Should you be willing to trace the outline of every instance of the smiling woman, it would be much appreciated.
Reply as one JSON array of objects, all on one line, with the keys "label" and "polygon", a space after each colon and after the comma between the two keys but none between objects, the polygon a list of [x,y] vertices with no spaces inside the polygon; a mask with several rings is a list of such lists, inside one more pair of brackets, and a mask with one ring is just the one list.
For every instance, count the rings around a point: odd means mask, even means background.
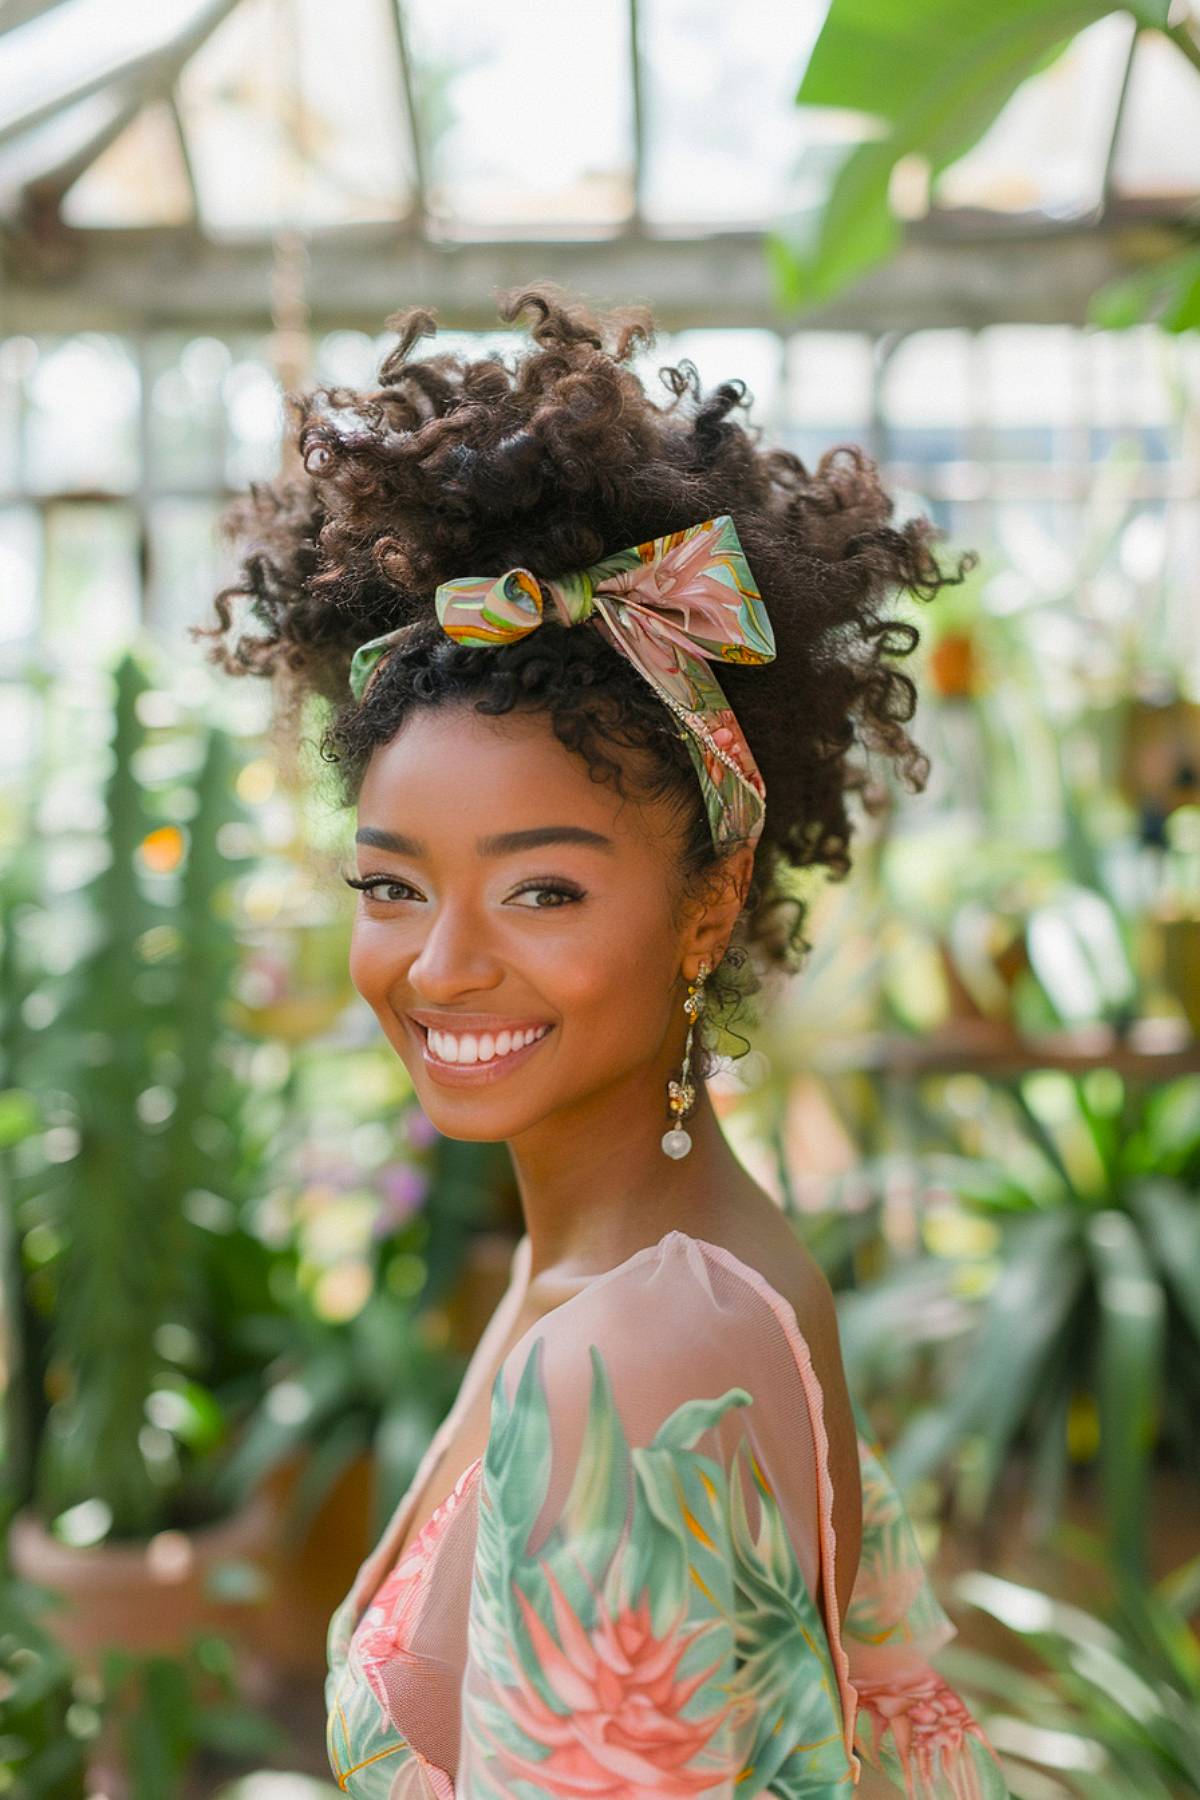
[{"label": "smiling woman", "polygon": [[[923,520],[895,526],[872,465],[856,450],[831,452],[814,473],[731,418],[746,396],[734,380],[705,397],[689,365],[661,371],[670,398],[656,403],[626,365],[652,327],[641,308],[604,316],[538,288],[513,296],[502,316],[533,315],[532,346],[515,363],[410,354],[433,322],[418,310],[397,316],[400,340],[369,393],[319,389],[299,406],[303,479],[255,488],[229,519],[243,550],[242,580],[219,596],[212,654],[229,672],[273,677],[284,715],[318,693],[333,705],[322,744],[358,817],[351,974],[442,1133],[509,1144],[527,1223],[506,1292],[414,1480],[329,1627],[328,1751],[340,1787],[364,1800],[536,1800],[537,1796],[829,1795],[848,1790],[994,1799],[1008,1791],[984,1732],[926,1658],[953,1630],[927,1583],[899,1497],[844,1377],[833,1298],[818,1266],[724,1140],[703,1079],[767,970],[800,966],[805,912],[787,877],[801,866],[848,872],[851,792],[873,807],[882,795],[852,751],[881,751],[913,787],[927,764],[906,731],[916,689],[886,658],[913,650],[917,629],[883,612],[898,588],[930,598],[944,582]],[[262,635],[233,624],[237,598],[248,598]]]}]

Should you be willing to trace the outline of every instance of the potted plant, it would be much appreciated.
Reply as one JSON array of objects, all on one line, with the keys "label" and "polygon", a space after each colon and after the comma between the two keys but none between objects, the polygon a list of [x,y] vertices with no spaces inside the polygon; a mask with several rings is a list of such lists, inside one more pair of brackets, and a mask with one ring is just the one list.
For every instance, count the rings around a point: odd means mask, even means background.
[{"label": "potted plant", "polygon": [[939,1193],[936,1207],[919,1206],[921,1249],[881,1281],[841,1300],[849,1361],[866,1373],[878,1348],[894,1338],[895,1314],[923,1282],[925,1297],[916,1339],[935,1390],[933,1401],[913,1406],[888,1454],[898,1481],[905,1487],[955,1468],[955,1509],[962,1521],[997,1532],[1009,1526],[1043,1540],[1059,1516],[1072,1475],[1090,1489],[1094,1471],[1110,1552],[1131,1570],[1144,1570],[1149,1538],[1151,1475],[1178,1482],[1185,1497],[1184,1521],[1193,1516],[1200,1471],[1194,1428],[1200,1402],[1200,1077],[1186,1076],[1148,1092],[1101,1068],[1079,1077],[1049,1070],[988,1082],[970,1155],[929,1158],[923,1184]]},{"label": "potted plant", "polygon": [[238,1416],[256,1398],[254,1355],[228,1328],[231,1309],[278,1313],[270,1276],[278,1257],[241,1222],[271,1135],[224,1004],[238,946],[222,909],[238,856],[235,748],[222,731],[163,734],[155,728],[151,686],[132,654],[118,666],[111,761],[101,798],[102,830],[82,844],[40,828],[6,866],[0,1031],[0,1212],[7,1222],[2,1265],[9,1376],[4,1393],[4,1499],[11,1564],[19,1579],[67,1598],[47,1628],[82,1666],[96,1670],[105,1650],[185,1656],[198,1633],[237,1633],[247,1606],[262,1597],[259,1567],[277,1527],[270,1495],[246,1495],[232,1512],[221,1499],[214,1476],[236,1441]]}]

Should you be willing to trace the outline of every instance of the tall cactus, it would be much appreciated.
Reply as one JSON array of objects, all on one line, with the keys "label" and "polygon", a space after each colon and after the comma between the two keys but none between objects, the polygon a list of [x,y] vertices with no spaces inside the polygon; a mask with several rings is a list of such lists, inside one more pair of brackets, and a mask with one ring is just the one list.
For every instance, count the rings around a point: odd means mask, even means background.
[{"label": "tall cactus", "polygon": [[104,792],[110,859],[84,891],[92,930],[91,945],[66,978],[62,1007],[39,1050],[40,1078],[79,1132],[77,1154],[48,1170],[45,1213],[61,1241],[44,1377],[51,1404],[38,1450],[34,1500],[45,1518],[85,1500],[103,1503],[109,1537],[142,1536],[165,1525],[193,1522],[179,1515],[180,1473],[146,1409],[164,1371],[158,1336],[164,1324],[200,1324],[206,1303],[202,1236],[189,1215],[189,1194],[237,1179],[237,1076],[221,1059],[222,1011],[237,949],[234,932],[214,902],[230,871],[216,844],[220,828],[234,813],[231,748],[219,732],[208,734],[186,854],[156,892],[142,853],[152,831],[172,829],[152,816],[135,768],[145,739],[137,702],[149,684],[131,654],[117,667],[113,765]]}]

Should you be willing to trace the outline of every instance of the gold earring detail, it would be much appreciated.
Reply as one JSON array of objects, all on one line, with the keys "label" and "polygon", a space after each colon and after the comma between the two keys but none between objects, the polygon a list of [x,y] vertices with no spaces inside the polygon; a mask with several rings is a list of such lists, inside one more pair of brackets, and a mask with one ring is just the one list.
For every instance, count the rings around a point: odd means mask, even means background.
[{"label": "gold earring detail", "polygon": [[678,1080],[670,1079],[667,1084],[668,1106],[673,1123],[661,1139],[661,1148],[670,1158],[679,1159],[688,1154],[692,1146],[691,1137],[681,1124],[695,1103],[696,1091],[691,1075],[691,1051],[695,1024],[705,1005],[704,983],[710,972],[708,963],[701,961],[695,982],[689,984],[683,1008],[689,1021],[682,1066]]}]

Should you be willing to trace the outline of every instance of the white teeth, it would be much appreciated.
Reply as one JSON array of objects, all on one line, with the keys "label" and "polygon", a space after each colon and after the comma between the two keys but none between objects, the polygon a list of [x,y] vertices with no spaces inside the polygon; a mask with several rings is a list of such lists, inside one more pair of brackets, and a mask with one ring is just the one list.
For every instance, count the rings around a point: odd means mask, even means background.
[{"label": "white teeth", "polygon": [[478,1035],[467,1032],[458,1035],[429,1028],[427,1034],[430,1048],[438,1059],[449,1063],[468,1064],[491,1061],[522,1048],[544,1035],[549,1025],[517,1031],[506,1029],[495,1036],[487,1031]]}]

